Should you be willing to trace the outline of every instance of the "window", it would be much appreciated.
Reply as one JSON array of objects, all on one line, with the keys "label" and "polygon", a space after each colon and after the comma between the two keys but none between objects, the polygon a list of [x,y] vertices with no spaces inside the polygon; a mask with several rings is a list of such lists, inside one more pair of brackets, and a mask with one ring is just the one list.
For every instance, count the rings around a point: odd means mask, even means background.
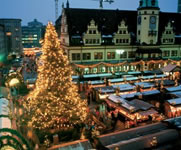
[{"label": "window", "polygon": [[126,31],[124,29],[123,34],[126,34]]},{"label": "window", "polygon": [[138,30],[138,35],[140,35],[140,30]]},{"label": "window", "polygon": [[89,42],[91,45],[93,40],[91,38],[90,40],[89,38]]},{"label": "window", "polygon": [[103,53],[101,52],[95,52],[94,55],[94,59],[103,59]]},{"label": "window", "polygon": [[154,11],[152,11],[152,14],[154,14]]},{"label": "window", "polygon": [[107,55],[107,59],[115,59],[115,52],[108,52]]},{"label": "window", "polygon": [[169,57],[170,55],[170,51],[163,51],[163,57]]},{"label": "window", "polygon": [[91,53],[83,53],[83,60],[90,60],[91,58]]},{"label": "window", "polygon": [[86,38],[85,43],[88,44],[88,39],[87,40]]},{"label": "window", "polygon": [[98,38],[97,40],[97,44],[101,43],[100,42]]},{"label": "window", "polygon": [[80,53],[74,53],[72,54],[72,58],[73,62],[75,60],[80,60]]},{"label": "window", "polygon": [[96,34],[96,30],[93,30],[93,34]]},{"label": "window", "polygon": [[92,34],[92,30],[89,30],[89,34]]},{"label": "window", "polygon": [[177,50],[172,50],[171,52],[171,56],[177,56]]},{"label": "window", "polygon": [[120,29],[119,34],[122,34],[122,31]]},{"label": "window", "polygon": [[134,58],[135,56],[135,52],[131,51],[129,51],[128,54],[128,58]]},{"label": "window", "polygon": [[116,39],[116,43],[119,43],[119,39]]},{"label": "window", "polygon": [[129,39],[126,39],[126,43],[129,43]]},{"label": "window", "polygon": [[147,11],[144,11],[144,14],[147,14]]},{"label": "window", "polygon": [[150,44],[153,44],[153,40],[150,40]]},{"label": "window", "polygon": [[124,53],[120,55],[120,58],[127,58],[127,52],[124,52]]}]

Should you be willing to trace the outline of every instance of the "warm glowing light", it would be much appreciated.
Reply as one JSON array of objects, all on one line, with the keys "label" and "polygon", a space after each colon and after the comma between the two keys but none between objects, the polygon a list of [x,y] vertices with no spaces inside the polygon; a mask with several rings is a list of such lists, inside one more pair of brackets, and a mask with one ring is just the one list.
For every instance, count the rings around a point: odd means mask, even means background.
[{"label": "warm glowing light", "polygon": [[71,128],[73,124],[77,124],[82,123],[86,120],[87,116],[87,102],[81,99],[77,89],[76,85],[73,84],[71,76],[73,75],[72,69],[67,57],[64,53],[60,46],[59,40],[57,34],[53,25],[49,23],[46,30],[45,37],[43,41],[42,54],[37,65],[38,65],[38,74],[34,89],[28,96],[24,103],[24,107],[26,110],[27,116],[30,116],[28,124],[35,128],[41,129],[64,128]]},{"label": "warm glowing light", "polygon": [[10,80],[9,85],[11,87],[15,86],[21,82],[16,78],[14,78]]}]

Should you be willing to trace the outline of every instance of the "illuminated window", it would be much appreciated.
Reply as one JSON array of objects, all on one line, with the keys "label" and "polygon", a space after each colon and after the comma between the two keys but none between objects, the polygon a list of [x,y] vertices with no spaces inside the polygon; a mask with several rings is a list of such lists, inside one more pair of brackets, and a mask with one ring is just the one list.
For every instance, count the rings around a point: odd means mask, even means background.
[{"label": "illuminated window", "polygon": [[108,52],[107,55],[107,59],[115,59],[115,52]]},{"label": "illuminated window", "polygon": [[103,59],[103,53],[101,52],[95,52],[94,55],[94,59]]}]

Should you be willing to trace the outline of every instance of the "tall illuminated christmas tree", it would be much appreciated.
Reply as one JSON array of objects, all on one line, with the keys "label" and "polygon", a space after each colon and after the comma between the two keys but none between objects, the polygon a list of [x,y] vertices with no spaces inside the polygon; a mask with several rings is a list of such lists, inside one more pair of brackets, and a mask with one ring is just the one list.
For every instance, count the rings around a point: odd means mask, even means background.
[{"label": "tall illuminated christmas tree", "polygon": [[35,89],[29,94],[27,99],[25,105],[26,110],[31,119],[27,122],[34,128],[43,129],[53,129],[65,127],[69,127],[83,122],[86,120],[87,115],[86,108],[87,110],[87,105],[86,101],[82,100],[79,95],[77,88],[72,82],[71,76],[73,72],[67,57],[64,53],[60,46],[60,42],[59,42],[57,34],[54,27],[52,23],[48,23],[43,44],[42,51],[43,52],[40,58],[38,65],[38,77],[37,77]]}]

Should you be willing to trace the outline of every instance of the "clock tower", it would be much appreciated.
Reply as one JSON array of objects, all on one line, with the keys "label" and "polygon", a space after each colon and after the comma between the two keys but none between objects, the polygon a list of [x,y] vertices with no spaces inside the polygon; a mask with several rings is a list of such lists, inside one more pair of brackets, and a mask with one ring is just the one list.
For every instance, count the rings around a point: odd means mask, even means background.
[{"label": "clock tower", "polygon": [[137,23],[137,41],[141,44],[145,43],[148,44],[156,44],[158,40],[158,32],[159,16],[159,12],[160,10],[158,4],[158,0],[140,0],[140,3],[138,8]]}]

